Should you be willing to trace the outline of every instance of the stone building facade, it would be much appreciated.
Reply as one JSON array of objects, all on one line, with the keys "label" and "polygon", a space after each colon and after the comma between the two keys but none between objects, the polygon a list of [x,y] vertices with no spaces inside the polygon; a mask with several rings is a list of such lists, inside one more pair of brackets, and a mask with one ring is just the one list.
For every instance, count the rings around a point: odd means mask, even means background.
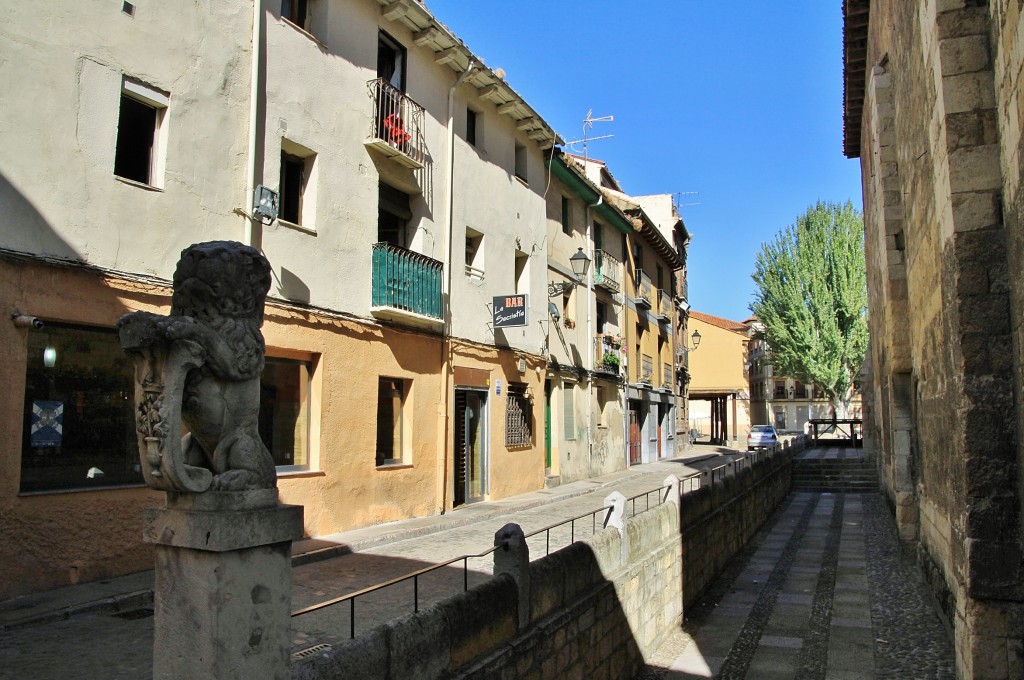
[{"label": "stone building facade", "polygon": [[884,489],[894,507],[901,538],[917,548],[920,561],[955,633],[960,678],[1024,678],[1024,579],[1021,502],[1024,497],[1021,448],[1024,417],[1024,279],[1017,274],[1024,264],[1024,195],[1021,191],[1024,100],[1020,79],[1024,65],[1024,23],[1019,2],[955,0],[845,0],[845,153],[862,164],[871,333],[870,380],[864,387],[866,434],[878,449]]}]

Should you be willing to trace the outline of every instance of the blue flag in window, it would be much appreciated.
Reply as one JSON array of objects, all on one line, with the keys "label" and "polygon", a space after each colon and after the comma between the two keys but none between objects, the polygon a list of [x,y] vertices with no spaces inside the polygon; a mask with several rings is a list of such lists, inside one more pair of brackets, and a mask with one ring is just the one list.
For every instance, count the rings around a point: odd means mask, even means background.
[{"label": "blue flag in window", "polygon": [[30,439],[30,444],[32,448],[53,447],[61,446],[62,441],[62,427],[64,408],[63,402],[57,401],[33,400]]}]

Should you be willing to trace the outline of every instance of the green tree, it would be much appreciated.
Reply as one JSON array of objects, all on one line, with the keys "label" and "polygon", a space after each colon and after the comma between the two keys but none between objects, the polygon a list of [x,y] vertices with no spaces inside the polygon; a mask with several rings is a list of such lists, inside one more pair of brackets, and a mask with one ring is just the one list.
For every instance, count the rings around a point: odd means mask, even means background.
[{"label": "green tree", "polygon": [[818,385],[825,393],[840,418],[846,417],[855,391],[855,380],[864,360],[868,340],[866,283],[862,218],[849,201],[843,206],[819,201],[798,218],[795,225],[790,225],[778,233],[773,242],[762,244],[752,277],[758,287],[750,308],[764,326],[763,335],[769,346],[775,373]]}]

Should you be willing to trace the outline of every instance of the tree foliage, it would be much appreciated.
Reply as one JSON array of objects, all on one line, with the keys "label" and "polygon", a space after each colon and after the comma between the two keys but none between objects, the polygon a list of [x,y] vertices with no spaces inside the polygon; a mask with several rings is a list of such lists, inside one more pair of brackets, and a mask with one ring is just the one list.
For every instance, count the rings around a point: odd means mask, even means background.
[{"label": "tree foliage", "polygon": [[854,393],[854,383],[865,356],[868,341],[866,284],[862,217],[849,202],[842,206],[819,201],[798,218],[795,225],[790,225],[778,233],[773,242],[762,244],[752,277],[758,286],[750,308],[764,327],[763,334],[771,350],[771,360],[776,374],[790,376],[809,384],[814,382],[824,391],[840,417],[844,417]]}]

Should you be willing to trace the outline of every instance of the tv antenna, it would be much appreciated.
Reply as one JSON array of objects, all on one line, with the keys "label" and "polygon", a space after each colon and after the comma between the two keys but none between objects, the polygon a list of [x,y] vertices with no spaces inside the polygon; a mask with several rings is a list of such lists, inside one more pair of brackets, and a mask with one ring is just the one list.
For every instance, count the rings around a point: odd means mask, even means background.
[{"label": "tv antenna", "polygon": [[673,192],[673,199],[674,207],[678,210],[683,207],[701,205],[701,202],[682,202],[688,199],[683,197],[695,197],[699,196],[699,192],[695,191],[689,191],[685,192]]},{"label": "tv antenna", "polygon": [[610,138],[614,136],[610,134],[593,137],[588,137],[588,130],[592,129],[595,122],[614,122],[614,115],[598,117],[593,117],[593,110],[590,108],[583,122],[583,137],[565,144],[571,147],[582,142],[583,148],[584,167],[586,167],[588,159],[588,142],[600,139]]}]

